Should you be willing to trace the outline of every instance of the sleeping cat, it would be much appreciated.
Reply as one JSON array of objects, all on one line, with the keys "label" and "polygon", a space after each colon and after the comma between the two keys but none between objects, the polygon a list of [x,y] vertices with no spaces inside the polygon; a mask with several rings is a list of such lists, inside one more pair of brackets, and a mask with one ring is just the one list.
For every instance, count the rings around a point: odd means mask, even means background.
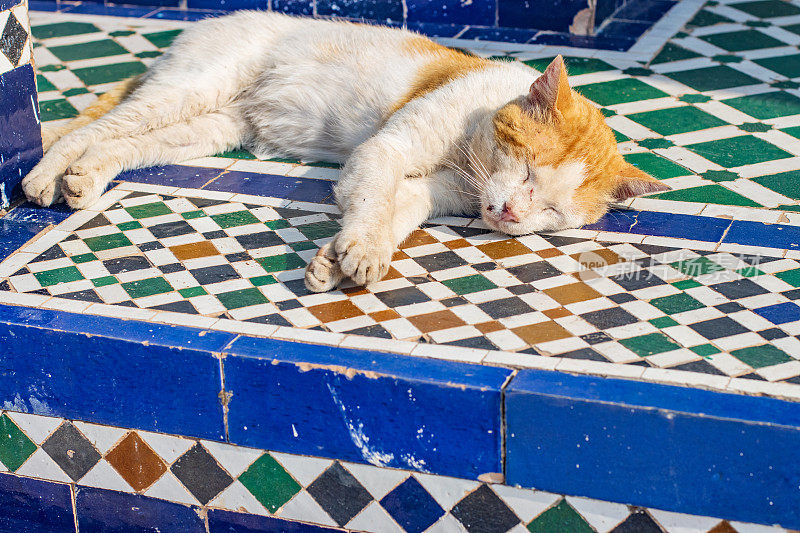
[{"label": "sleeping cat", "polygon": [[261,157],[288,156],[345,163],[334,192],[343,214],[340,231],[308,264],[305,281],[310,291],[330,291],[347,276],[360,285],[378,281],[387,273],[394,250],[412,231],[431,216],[479,213],[489,227],[511,235],[570,228],[597,221],[607,210],[610,202],[669,188],[623,160],[599,109],[569,87],[563,58],[556,57],[541,76],[523,64],[489,61],[446,48],[410,31],[339,22],[304,19],[264,12],[239,12],[229,16],[201,21],[185,31],[146,73],[108,93],[65,129],[45,132],[46,155],[22,181],[28,199],[45,206],[63,199],[75,209],[90,207],[119,172],[139,167],[178,162],[244,146]]}]

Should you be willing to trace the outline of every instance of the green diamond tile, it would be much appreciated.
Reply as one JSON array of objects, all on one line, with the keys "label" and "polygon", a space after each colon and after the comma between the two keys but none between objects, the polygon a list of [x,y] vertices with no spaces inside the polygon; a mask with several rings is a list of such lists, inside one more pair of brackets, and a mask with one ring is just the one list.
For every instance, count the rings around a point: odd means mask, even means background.
[{"label": "green diamond tile", "polygon": [[661,317],[649,320],[649,321],[654,327],[662,329],[680,324],[670,317],[664,316],[666,317]]},{"label": "green diamond tile", "polygon": [[11,471],[16,471],[36,450],[36,446],[33,441],[26,436],[13,421],[4,413],[0,418],[0,461]]},{"label": "green diamond tile", "polygon": [[[599,59],[593,58],[571,57],[568,56],[563,58],[567,67],[568,72],[571,76],[602,71],[615,70],[615,67]],[[544,71],[554,57],[541,58],[522,62],[540,71]]]},{"label": "green diamond tile", "polygon": [[253,278],[249,278],[249,280],[253,285],[257,287],[276,283],[279,281],[271,275],[266,275],[264,276],[258,276]]},{"label": "green diamond tile", "polygon": [[693,106],[663,109],[627,115],[628,118],[662,135],[666,136],[711,128],[729,124],[728,123]]},{"label": "green diamond tile", "polygon": [[99,32],[101,30],[91,23],[75,22],[63,22],[59,23],[31,26],[31,34],[37,39],[44,39]]},{"label": "green diamond tile", "polygon": [[719,23],[732,22],[729,18],[725,17],[704,9],[697,13],[697,14],[689,23],[689,25],[702,27],[714,25]]},{"label": "green diamond tile", "polygon": [[51,83],[48,79],[41,75],[37,73],[36,78],[37,91],[40,93],[50,91],[57,90],[57,87]]},{"label": "green diamond tile", "polygon": [[207,215],[201,210],[192,210],[194,211],[190,211],[181,213],[181,216],[185,219],[193,219],[205,216]]},{"label": "green diamond tile", "polygon": [[286,228],[292,226],[284,219],[275,219],[277,220],[266,221],[265,224],[268,227],[273,230]]},{"label": "green diamond tile", "polygon": [[733,172],[726,170],[710,170],[700,174],[702,178],[715,182],[719,182],[732,181],[737,179],[741,176]]},{"label": "green diamond tile", "polygon": [[790,78],[794,78],[800,76],[800,54],[796,54],[792,55],[782,55],[774,57],[770,57],[759,59],[753,59],[754,62],[768,69]]},{"label": "green diamond tile", "polygon": [[794,269],[776,273],[774,275],[778,278],[790,284],[795,287],[800,287],[800,269]]},{"label": "green diamond tile", "polygon": [[110,39],[105,39],[96,41],[60,46],[52,46],[47,49],[62,61],[71,61],[125,54],[129,52],[116,42]]},{"label": "green diamond tile", "polygon": [[317,245],[310,241],[302,241],[300,242],[292,243],[289,245],[293,250],[298,251],[302,251],[317,248]]},{"label": "green diamond tile", "polygon": [[651,197],[669,200],[691,202],[756,207],[761,207],[761,205],[753,201],[718,184],[712,184],[695,187],[674,190],[654,195]]},{"label": "green diamond tile", "polygon": [[784,91],[777,91],[772,92],[746,96],[724,100],[722,102],[749,115],[762,120],[775,118],[785,116],[800,114],[800,98]]},{"label": "green diamond tile", "polygon": [[668,148],[674,145],[674,143],[666,139],[662,138],[650,138],[648,139],[644,139],[637,141],[637,144],[642,147],[653,150],[656,149]]},{"label": "green diamond tile", "polygon": [[200,286],[192,287],[178,290],[179,294],[185,298],[190,298],[198,296],[202,296],[208,294],[206,290]]},{"label": "green diamond tile", "polygon": [[127,62],[98,66],[73,69],[72,72],[82,81],[89,86],[120,81],[146,72],[146,67],[143,63],[136,61]]},{"label": "green diamond tile", "polygon": [[174,291],[172,287],[167,280],[161,277],[154,277],[136,281],[122,283],[122,286],[131,297],[132,298],[140,298],[150,296],[157,294],[161,294]]},{"label": "green diamond tile", "polygon": [[228,309],[234,309],[267,303],[270,302],[257,288],[249,288],[217,294],[215,295],[220,302]]},{"label": "green diamond tile", "polygon": [[576,90],[591,100],[602,106],[606,106],[630,102],[664,97],[668,94],[637,79],[626,78],[617,80],[582,85],[576,88]]},{"label": "green diamond tile", "polygon": [[124,208],[133,217],[137,219],[141,219],[169,214],[173,212],[162,202],[153,202],[151,203],[138,205]]},{"label": "green diamond tile", "polygon": [[63,96],[68,97],[80,95],[89,93],[88,88],[87,90],[85,87],[75,88],[74,88],[63,91],[62,94]]},{"label": "green diamond tile", "polygon": [[702,36],[701,39],[730,52],[735,52],[766,48],[788,46],[784,42],[769,36],[762,32],[757,30],[742,30],[730,32],[719,33]]},{"label": "green diamond tile", "polygon": [[705,257],[700,256],[695,258],[676,262],[670,264],[672,267],[688,276],[694,277],[724,270],[725,268]]},{"label": "green diamond tile", "polygon": [[[121,231],[130,231],[128,230],[138,229],[143,227],[141,223],[137,221],[131,221],[117,224],[117,228]],[[144,217],[139,217],[142,218]]]},{"label": "green diamond tile", "polygon": [[782,205],[779,205],[777,209],[785,211],[800,212],[800,205],[786,204]]},{"label": "green diamond tile", "polygon": [[779,364],[793,360],[791,357],[781,350],[774,346],[769,344],[735,350],[730,352],[733,356],[754,368],[760,368]]},{"label": "green diamond tile", "polygon": [[701,92],[743,86],[758,84],[762,83],[762,81],[725,65],[717,66],[665,73],[666,76],[692,88]]},{"label": "green diamond tile", "polygon": [[316,240],[333,236],[340,230],[340,224],[336,221],[323,221],[299,226],[295,227],[305,236],[310,240]]},{"label": "green diamond tile", "polygon": [[753,277],[757,276],[764,275],[764,272],[757,268],[753,266],[749,266],[735,271],[744,277]]},{"label": "green diamond tile", "polygon": [[78,110],[69,102],[65,99],[59,99],[55,100],[50,100],[39,102],[40,118],[42,122],[74,117],[78,115]]},{"label": "green diamond tile", "polygon": [[139,52],[135,54],[134,55],[138,58],[151,58],[158,57],[164,54],[160,51],[142,51],[144,52]]},{"label": "green diamond tile", "polygon": [[86,254],[81,254],[70,257],[74,263],[79,264],[97,260],[97,257],[92,253],[84,253]]},{"label": "green diamond tile", "polygon": [[286,254],[278,255],[257,259],[257,262],[268,272],[272,272],[297,269],[306,267],[306,262],[295,253]]},{"label": "green diamond tile", "polygon": [[686,148],[709,160],[726,168],[736,167],[792,157],[789,153],[768,142],[753,136],[745,135],[741,136],[689,145]]},{"label": "green diamond tile", "polygon": [[83,279],[84,278],[80,271],[74,266],[68,266],[34,273],[34,275],[41,285],[45,287],[61,283],[71,282]]},{"label": "green diamond tile", "polygon": [[672,283],[674,287],[680,290],[685,290],[691,288],[702,286],[702,284],[692,279],[683,280]]},{"label": "green diamond tile", "polygon": [[183,30],[178,29],[170,30],[142,34],[143,37],[149,41],[155,46],[159,48],[165,48],[171,45],[174,40]]},{"label": "green diamond tile", "polygon": [[217,214],[210,217],[223,229],[245,225],[254,224],[261,222],[253,214],[248,211],[244,210],[234,212]]},{"label": "green diamond tile", "polygon": [[617,131],[612,129],[612,131],[615,137],[615,142],[619,143],[625,142],[631,139],[627,136]]},{"label": "green diamond tile", "polygon": [[722,63],[739,63],[744,60],[742,57],[734,55],[724,54],[719,54],[721,55],[716,55],[712,57],[713,60]]},{"label": "green diamond tile", "polygon": [[40,72],[56,72],[67,69],[64,65],[58,64],[51,64],[49,65],[44,65],[36,69]]},{"label": "green diamond tile", "polygon": [[751,178],[751,180],[767,188],[796,200],[800,200],[800,171],[791,171],[772,175]]},{"label": "green diamond tile", "polygon": [[755,1],[751,1],[728,4],[731,7],[745,12],[758,18],[768,18],[790,16],[800,14],[800,8],[786,1],[776,0],[759,0]]},{"label": "green diamond tile", "polygon": [[702,308],[706,307],[705,305],[689,295],[685,293],[678,294],[657,298],[650,301],[650,304],[654,306],[663,312],[669,315]]},{"label": "green diamond tile", "polygon": [[796,126],[787,128],[780,130],[796,138],[800,138],[800,126]]},{"label": "green diamond tile", "polygon": [[442,281],[442,283],[456,293],[460,295],[486,290],[493,289],[497,287],[493,282],[481,275],[478,274],[469,276]]},{"label": "green diamond tile", "polygon": [[674,350],[681,348],[681,346],[662,333],[658,332],[631,338],[623,339],[618,342],[641,357],[645,357],[656,354]]},{"label": "green diamond tile", "polygon": [[136,32],[132,30],[119,30],[117,31],[109,32],[108,36],[115,37],[123,37],[133,35],[137,34],[136,33]]},{"label": "green diamond tile", "polygon": [[103,276],[105,277],[95,278],[91,280],[95,287],[101,287],[118,283],[118,280],[113,276]]},{"label": "green diamond tile", "polygon": [[268,511],[273,514],[303,488],[270,454],[266,453],[257,459],[238,479]]},{"label": "green diamond tile", "polygon": [[594,529],[588,523],[566,500],[562,499],[556,506],[550,508],[538,516],[526,526],[531,533],[559,533],[563,532],[578,533],[594,533]]},{"label": "green diamond tile", "polygon": [[743,123],[736,126],[741,130],[750,133],[755,133],[759,132],[761,133],[769,131],[773,129],[771,125],[760,122],[752,122],[748,123]]},{"label": "green diamond tile", "polygon": [[782,28],[788,31],[798,34],[800,34],[800,24],[794,24],[792,25],[782,26]]},{"label": "green diamond tile", "polygon": [[720,352],[721,351],[711,344],[704,344],[689,348],[691,350],[702,357],[706,357]]},{"label": "green diamond tile", "polygon": [[688,103],[704,103],[710,101],[711,97],[706,95],[689,93],[690,94],[685,94],[679,97],[678,99],[683,102]]},{"label": "green diamond tile", "polygon": [[256,158],[253,154],[246,150],[242,149],[238,149],[214,155],[216,157],[220,157],[240,159],[246,159],[251,160]]},{"label": "green diamond tile", "polygon": [[83,239],[85,244],[94,252],[132,245],[131,241],[122,233],[115,233],[113,234],[90,237]]}]

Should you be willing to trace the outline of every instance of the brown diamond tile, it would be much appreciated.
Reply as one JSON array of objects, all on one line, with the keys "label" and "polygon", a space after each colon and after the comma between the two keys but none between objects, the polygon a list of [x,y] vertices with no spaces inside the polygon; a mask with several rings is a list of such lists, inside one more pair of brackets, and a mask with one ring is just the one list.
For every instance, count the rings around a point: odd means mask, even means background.
[{"label": "brown diamond tile", "polygon": [[483,244],[476,247],[492,259],[499,259],[531,253],[531,250],[515,239],[506,240]]},{"label": "brown diamond tile", "polygon": [[309,307],[307,310],[323,323],[356,317],[364,314],[364,312],[349,300],[342,300]]},{"label": "brown diamond tile", "polygon": [[516,334],[524,341],[531,345],[565,338],[573,336],[568,331],[558,324],[552,321],[543,322],[511,329]]},{"label": "brown diamond tile", "polygon": [[724,520],[718,524],[714,527],[707,532],[709,533],[737,533],[737,530],[732,527],[728,521]]},{"label": "brown diamond tile", "polygon": [[556,248],[547,248],[549,249],[537,250],[536,254],[545,259],[561,255],[564,254]]},{"label": "brown diamond tile", "polygon": [[433,244],[439,242],[429,234],[423,230],[417,229],[398,247],[401,249],[405,249],[423,245]]},{"label": "brown diamond tile", "polygon": [[198,242],[173,246],[169,248],[176,258],[181,261],[198,258],[219,255],[220,253],[211,241],[202,241]]},{"label": "brown diamond tile", "polygon": [[573,283],[546,289],[543,292],[561,304],[565,305],[601,297],[602,295],[584,283]]},{"label": "brown diamond tile", "polygon": [[448,241],[442,242],[446,247],[450,249],[457,249],[472,246],[469,242],[462,238],[463,239],[456,239]]},{"label": "brown diamond tile", "polygon": [[137,491],[141,491],[150,486],[163,475],[167,469],[163,461],[135,432],[131,432],[113,449],[106,455],[106,459],[119,474]]},{"label": "brown diamond tile", "polygon": [[368,315],[377,322],[382,322],[395,319],[400,318],[400,315],[395,311],[391,309],[382,310],[370,313]]},{"label": "brown diamond tile", "polygon": [[552,320],[559,318],[572,315],[572,313],[562,307],[559,308],[546,310],[542,313]]},{"label": "brown diamond tile", "polygon": [[359,286],[357,287],[345,288],[339,289],[347,296],[355,296],[360,295],[369,294],[369,291],[363,287]]},{"label": "brown diamond tile", "polygon": [[602,268],[608,265],[612,265],[624,261],[620,256],[610,249],[603,248],[601,249],[573,254],[570,256],[580,263],[585,269]]},{"label": "brown diamond tile", "polygon": [[401,260],[408,259],[411,257],[401,250],[396,250],[393,256],[392,257],[392,261],[397,261]]},{"label": "brown diamond tile", "polygon": [[505,329],[505,326],[496,321],[492,321],[486,322],[479,324],[474,325],[480,332],[484,334]]},{"label": "brown diamond tile", "polygon": [[458,316],[448,310],[442,310],[435,312],[409,317],[408,320],[419,330],[423,333],[426,333],[465,325],[465,322],[461,320]]},{"label": "brown diamond tile", "polygon": [[404,276],[393,267],[390,267],[389,270],[384,278],[382,278],[382,281],[402,278]]}]

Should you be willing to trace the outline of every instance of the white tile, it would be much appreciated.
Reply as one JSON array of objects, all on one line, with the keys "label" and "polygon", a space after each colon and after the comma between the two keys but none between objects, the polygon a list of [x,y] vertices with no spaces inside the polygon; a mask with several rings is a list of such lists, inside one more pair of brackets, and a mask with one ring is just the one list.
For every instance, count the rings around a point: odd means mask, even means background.
[{"label": "white tile", "polygon": [[270,455],[286,469],[292,476],[296,480],[304,487],[308,486],[332,464],[334,460],[307,456],[302,456],[277,452],[270,452]]},{"label": "white tile", "polygon": [[337,525],[306,491],[302,491],[280,509],[276,514],[279,518],[309,522],[321,525],[337,527]]},{"label": "white tile", "polygon": [[365,487],[375,500],[381,499],[404,481],[410,475],[407,471],[391,469],[353,463],[344,463],[345,468],[350,471],[357,480]]},{"label": "white tile", "polygon": [[354,530],[380,533],[403,533],[403,531],[398,525],[376,500],[368,505],[357,515],[346,524],[346,528]]},{"label": "white tile", "polygon": [[131,493],[135,491],[133,489],[115,469],[105,460],[100,460],[97,464],[88,471],[80,480],[80,485]]},{"label": "white tile", "polygon": [[135,433],[137,433],[146,444],[168,464],[172,463],[192,447],[196,443],[193,440],[170,435],[139,430]]},{"label": "white tile", "polygon": [[229,486],[207,504],[211,507],[221,508],[239,512],[244,512],[257,515],[266,516],[270,515],[264,507],[247,489],[238,479]]},{"label": "white tile", "polygon": [[571,496],[567,496],[565,500],[599,533],[606,533],[614,528],[629,516],[629,512],[628,506],[621,504],[590,499],[586,498]]},{"label": "white tile", "polygon": [[63,420],[59,418],[11,411],[7,411],[6,414],[33,442],[39,445],[54,431],[59,427]]},{"label": "white tile", "polygon": [[72,481],[46,452],[42,448],[38,448],[25,462],[22,466],[14,472],[18,475],[32,477],[48,480],[71,483]]},{"label": "white tile", "polygon": [[143,493],[148,496],[190,505],[199,505],[198,501],[180,482],[169,469],[148,489]]},{"label": "white tile", "polygon": [[683,514],[653,509],[649,509],[650,514],[654,517],[661,526],[666,529],[667,533],[706,533],[721,522],[719,518],[702,517]]},{"label": "white tile", "polygon": [[202,444],[225,470],[234,478],[238,478],[247,468],[261,456],[263,452],[260,450],[211,441],[203,440]]}]

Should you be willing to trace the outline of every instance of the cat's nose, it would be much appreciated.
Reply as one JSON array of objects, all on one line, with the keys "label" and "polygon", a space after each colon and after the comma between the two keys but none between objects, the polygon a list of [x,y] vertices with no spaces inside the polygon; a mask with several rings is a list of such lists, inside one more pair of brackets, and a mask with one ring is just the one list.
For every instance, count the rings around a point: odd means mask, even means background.
[{"label": "cat's nose", "polygon": [[500,216],[500,221],[514,222],[518,222],[518,219],[511,209],[509,208],[507,203],[504,203],[502,209]]}]

